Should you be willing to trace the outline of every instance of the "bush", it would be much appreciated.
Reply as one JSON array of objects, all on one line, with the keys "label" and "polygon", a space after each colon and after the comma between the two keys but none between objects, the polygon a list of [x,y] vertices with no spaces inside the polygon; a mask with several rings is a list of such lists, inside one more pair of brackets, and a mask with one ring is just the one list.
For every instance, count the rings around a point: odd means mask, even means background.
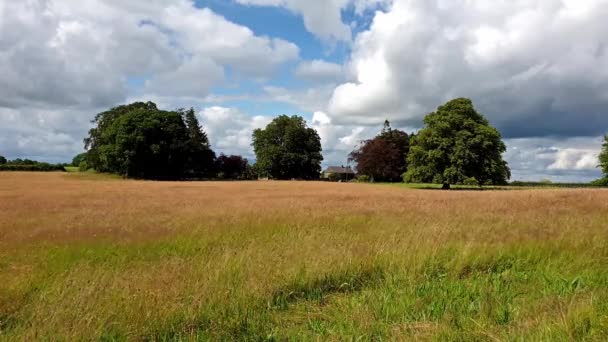
[{"label": "bush", "polygon": [[472,186],[478,186],[480,185],[478,180],[474,177],[469,177],[471,178],[468,178],[463,181],[463,185]]},{"label": "bush", "polygon": [[357,182],[363,183],[367,183],[370,182],[370,177],[366,175],[360,175],[356,177]]},{"label": "bush", "polygon": [[608,187],[608,177],[603,177],[605,178],[602,178],[595,180],[590,183],[592,186],[607,187]]},{"label": "bush", "polygon": [[82,172],[87,172],[85,171],[89,170],[89,166],[87,162],[83,160],[78,164],[79,171]]},{"label": "bush", "polygon": [[0,171],[36,171],[40,172],[57,171],[65,171],[64,166],[60,164],[38,163],[33,164],[0,164]]}]

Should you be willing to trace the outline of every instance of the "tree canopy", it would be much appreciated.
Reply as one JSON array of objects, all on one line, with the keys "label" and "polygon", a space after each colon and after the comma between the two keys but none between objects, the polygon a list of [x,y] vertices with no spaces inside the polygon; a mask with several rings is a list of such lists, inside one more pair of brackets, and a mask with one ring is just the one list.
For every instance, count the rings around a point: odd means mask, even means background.
[{"label": "tree canopy", "polygon": [[232,155],[228,156],[223,154],[220,154],[216,161],[217,178],[222,179],[245,180],[254,178],[252,170],[247,159],[241,156],[237,155]]},{"label": "tree canopy", "polygon": [[389,122],[385,121],[384,127],[378,136],[371,139],[363,141],[360,147],[350,153],[349,160],[354,161],[357,165],[357,172],[361,175],[367,176],[375,181],[397,182],[402,180],[402,175],[406,171],[407,167],[406,159],[409,151],[409,144],[410,138],[407,133],[396,129],[392,129]]},{"label": "tree canopy", "polygon": [[[104,112],[97,114],[93,122],[97,125],[89,131],[89,135],[85,140],[85,146],[88,150],[87,159],[89,166],[99,171],[121,174],[128,177],[158,179],[176,179],[189,176],[198,176],[202,174],[213,165],[213,155],[209,148],[204,135],[198,136],[192,131],[201,129],[195,116],[193,121],[189,111],[167,111],[159,110],[153,102],[137,102],[127,105],[119,106]],[[211,160],[205,159],[209,155]]]},{"label": "tree canopy", "polygon": [[200,177],[207,177],[215,173],[214,166],[215,154],[210,147],[208,136],[203,130],[197,119],[193,108],[186,110],[180,110],[187,129],[188,139],[187,147],[188,149],[187,154],[186,171],[188,175]]},{"label": "tree canopy", "polygon": [[599,166],[606,177],[608,177],[608,135],[604,136],[604,143],[603,143],[601,152],[599,156]]},{"label": "tree canopy", "polygon": [[320,137],[314,129],[307,127],[305,120],[301,117],[281,115],[268,124],[265,129],[254,129],[252,145],[256,156],[256,167],[260,175],[278,179],[318,179],[320,175],[322,158]]},{"label": "tree canopy", "polygon": [[473,177],[478,184],[504,184],[510,177],[510,170],[506,162],[502,158],[502,154],[507,150],[498,130],[490,125],[488,121],[479,113],[475,109],[471,100],[462,98],[452,100],[441,106],[434,112],[427,115],[424,119],[425,126],[411,141],[410,151],[408,157],[408,170],[404,176],[405,182],[444,184],[445,188],[452,184],[470,182]]},{"label": "tree canopy", "polygon": [[3,156],[0,155],[0,165],[6,164],[7,163],[7,159]]},{"label": "tree canopy", "polygon": [[79,166],[81,163],[86,162],[87,154],[86,152],[82,152],[84,153],[77,154],[77,155],[73,157],[71,164],[73,166]]}]

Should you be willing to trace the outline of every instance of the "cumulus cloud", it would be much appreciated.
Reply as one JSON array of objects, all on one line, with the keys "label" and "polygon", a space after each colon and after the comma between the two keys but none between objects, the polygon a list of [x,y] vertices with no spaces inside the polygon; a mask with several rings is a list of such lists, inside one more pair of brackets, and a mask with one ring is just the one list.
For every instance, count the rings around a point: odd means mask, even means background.
[{"label": "cumulus cloud", "polygon": [[528,138],[506,139],[507,151],[504,157],[508,161],[513,173],[512,180],[539,180],[547,178],[556,181],[588,181],[601,177],[601,171],[596,168],[601,145],[602,137],[580,137],[564,138],[546,137],[538,138]]},{"label": "cumulus cloud", "polygon": [[360,15],[367,11],[383,7],[391,0],[236,0],[238,3],[246,5],[265,6],[282,7],[287,9],[302,16],[306,29],[318,37],[327,42],[343,41],[348,42],[352,39],[351,27],[342,21],[342,11],[352,6],[356,14]]},{"label": "cumulus cloud", "polygon": [[[81,151],[82,141],[92,116],[101,110],[124,102],[139,92],[150,98],[160,98],[175,104],[169,97],[206,98],[212,87],[224,83],[227,69],[238,77],[269,78],[281,64],[298,58],[299,50],[295,44],[279,39],[255,35],[249,28],[232,23],[208,9],[195,7],[193,1],[183,0],[120,1],[116,0],[33,0],[29,1],[0,1],[0,94],[2,153],[11,157],[35,154],[56,160],[62,152],[64,161],[74,152]],[[135,91],[130,82],[134,79],[143,80],[141,89]]]},{"label": "cumulus cloud", "polygon": [[383,113],[394,121],[420,125],[422,116],[453,97],[471,97],[482,112],[509,137],[557,135],[567,136],[599,134],[608,127],[608,116],[604,112],[608,105],[608,25],[604,24],[608,13],[608,2],[604,0],[570,1],[549,0],[488,2],[481,0],[430,1],[424,0],[395,0],[388,10],[377,12],[369,29],[356,37],[349,67],[356,81],[343,83],[336,88],[328,105],[328,114],[337,122],[356,122],[362,124],[378,124],[386,116],[370,116],[370,113]]},{"label": "cumulus cloud", "polygon": [[321,60],[313,60],[311,61],[305,61],[300,63],[295,71],[295,75],[300,78],[312,81],[326,82],[327,81],[336,81],[341,80],[344,76],[344,71],[342,65]]},{"label": "cumulus cloud", "polygon": [[245,5],[268,6],[283,7],[302,16],[306,29],[310,32],[327,41],[351,41],[351,31],[349,26],[342,22],[341,14],[341,10],[349,4],[349,0],[237,0],[237,2]]},{"label": "cumulus cloud", "polygon": [[261,115],[253,116],[247,115],[236,108],[223,107],[219,106],[213,106],[202,109],[199,114],[200,120],[204,130],[207,132],[212,146],[218,153],[243,155],[251,160],[254,159],[252,147],[251,148],[253,130],[259,128],[264,128],[273,118]]},{"label": "cumulus cloud", "polygon": [[291,89],[282,87],[270,86],[266,86],[263,88],[268,98],[263,100],[269,100],[291,104],[309,112],[313,112],[325,107],[331,96],[335,84],[327,84],[323,85],[301,89]]}]

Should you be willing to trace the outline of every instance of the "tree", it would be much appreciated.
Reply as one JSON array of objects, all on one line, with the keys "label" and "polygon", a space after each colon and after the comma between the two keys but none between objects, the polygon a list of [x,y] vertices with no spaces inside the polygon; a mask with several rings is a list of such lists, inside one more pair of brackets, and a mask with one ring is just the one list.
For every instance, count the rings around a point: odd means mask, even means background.
[{"label": "tree", "polygon": [[262,176],[268,176],[275,179],[318,179],[320,175],[322,158],[320,137],[314,129],[308,128],[304,119],[298,116],[291,116],[281,115],[275,119],[263,129],[256,129],[253,133],[253,145],[256,156],[256,168]]},{"label": "tree", "polygon": [[226,179],[241,180],[250,179],[250,168],[248,160],[238,155],[233,155],[227,156],[223,154],[220,154],[216,161],[216,167],[218,178],[222,179]]},{"label": "tree", "polygon": [[599,166],[606,177],[608,177],[608,135],[604,136],[604,142],[602,146],[602,150],[599,156]]},{"label": "tree", "polygon": [[187,128],[188,138],[188,149],[189,149],[186,167],[186,173],[191,176],[200,177],[208,177],[214,173],[215,153],[211,150],[207,134],[202,129],[196,116],[193,107],[188,110],[179,110],[182,114],[185,123]]},{"label": "tree", "polygon": [[451,184],[463,183],[466,179],[475,178],[479,185],[486,184],[504,184],[510,177],[510,170],[506,162],[502,158],[502,154],[507,150],[498,130],[491,126],[487,120],[474,109],[471,99],[459,98],[438,107],[437,111],[427,115],[424,120],[426,126],[412,139],[408,161],[408,170],[404,176],[406,182],[434,183],[443,184],[446,189]]},{"label": "tree", "polygon": [[7,159],[5,157],[0,155],[0,165],[8,164],[6,163],[8,162]]},{"label": "tree", "polygon": [[86,151],[75,156],[74,157],[72,160],[71,165],[74,166],[78,167],[82,162],[86,162],[87,155]]},{"label": "tree", "polygon": [[402,174],[406,171],[406,160],[409,150],[409,142],[410,138],[406,132],[392,129],[388,120],[384,122],[384,127],[380,134],[372,139],[363,141],[360,147],[350,153],[349,160],[354,161],[357,165],[357,170],[358,174],[367,176],[376,181],[396,182],[401,181]]},{"label": "tree", "polygon": [[[88,151],[87,156],[88,166],[102,172],[108,172],[120,174],[128,177],[158,179],[176,179],[204,172],[203,165],[199,162],[197,153],[208,147],[208,141],[196,140],[192,132],[194,125],[191,121],[190,128],[185,122],[185,114],[181,111],[163,111],[158,109],[154,103],[150,102],[145,103],[137,102],[132,104],[113,108],[96,116],[93,122],[97,125],[89,131],[89,136],[85,140],[85,147]],[[200,130],[197,121],[195,126]]]}]

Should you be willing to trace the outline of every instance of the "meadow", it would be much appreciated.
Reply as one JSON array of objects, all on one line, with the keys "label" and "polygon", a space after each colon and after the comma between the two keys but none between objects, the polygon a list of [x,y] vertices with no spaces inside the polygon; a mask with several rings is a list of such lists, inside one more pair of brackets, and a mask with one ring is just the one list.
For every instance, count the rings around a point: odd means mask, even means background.
[{"label": "meadow", "polygon": [[310,182],[161,182],[124,180],[91,173],[0,173],[0,340],[455,340],[459,341],[560,340],[608,340],[608,189],[539,189],[471,191],[420,190],[382,185]]}]

